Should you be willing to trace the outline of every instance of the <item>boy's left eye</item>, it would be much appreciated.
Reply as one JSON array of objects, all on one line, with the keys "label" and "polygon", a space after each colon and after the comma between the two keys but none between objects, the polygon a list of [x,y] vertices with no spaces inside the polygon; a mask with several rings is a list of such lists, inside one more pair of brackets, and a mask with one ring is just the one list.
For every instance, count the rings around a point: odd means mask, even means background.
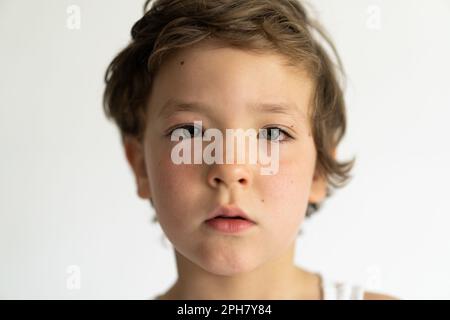
[{"label": "boy's left eye", "polygon": [[[264,137],[270,136],[268,140],[273,141],[283,142],[291,137],[287,132],[278,127],[267,127],[262,129],[261,128],[260,132],[263,136]],[[282,137],[280,140],[280,136]]]},{"label": "boy's left eye", "polygon": [[186,124],[177,127],[173,129],[169,130],[169,135],[173,135],[176,132],[178,136],[182,136],[186,138],[186,139],[195,138],[199,137],[199,135],[203,135],[203,133],[202,129],[191,124]]}]

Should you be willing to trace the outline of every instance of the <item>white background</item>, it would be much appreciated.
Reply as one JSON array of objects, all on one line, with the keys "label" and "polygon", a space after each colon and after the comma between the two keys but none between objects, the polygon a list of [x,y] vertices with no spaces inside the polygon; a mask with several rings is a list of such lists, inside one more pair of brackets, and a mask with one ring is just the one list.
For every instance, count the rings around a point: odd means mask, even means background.
[{"label": "white background", "polygon": [[[177,276],[171,247],[161,244],[162,229],[150,222],[154,214],[148,202],[137,197],[135,183],[120,144],[118,130],[104,117],[101,102],[104,72],[111,59],[128,42],[131,25],[141,16],[143,1],[58,0],[22,1],[2,0],[0,7],[0,298],[47,299],[149,298],[166,290]],[[338,152],[339,159],[357,158],[353,181],[327,202],[322,211],[306,223],[298,244],[297,263],[308,269],[321,272],[334,279],[364,284],[373,291],[386,293],[405,299],[450,299],[450,205],[448,200],[450,115],[450,4],[447,0],[419,1],[311,0],[320,19],[330,32],[343,59],[347,72],[348,132]],[[68,29],[66,8],[76,4],[81,10],[81,29]],[[76,265],[81,273],[80,289],[67,288],[71,265]]]}]

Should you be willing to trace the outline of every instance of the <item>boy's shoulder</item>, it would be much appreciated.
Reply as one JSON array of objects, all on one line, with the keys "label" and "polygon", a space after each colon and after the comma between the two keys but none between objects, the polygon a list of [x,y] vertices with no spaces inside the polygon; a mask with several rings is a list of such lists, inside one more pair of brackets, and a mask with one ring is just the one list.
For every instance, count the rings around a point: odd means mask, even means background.
[{"label": "boy's shoulder", "polygon": [[364,291],[364,300],[400,300],[399,298],[389,295],[379,293],[371,292],[366,291],[365,293]]}]

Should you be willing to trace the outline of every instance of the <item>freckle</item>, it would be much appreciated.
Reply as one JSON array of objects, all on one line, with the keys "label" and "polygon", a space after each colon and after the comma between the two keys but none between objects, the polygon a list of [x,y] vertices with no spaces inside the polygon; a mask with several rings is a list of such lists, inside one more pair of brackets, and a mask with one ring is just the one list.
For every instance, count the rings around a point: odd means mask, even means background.
[{"label": "freckle", "polygon": [[261,199],[262,202],[264,202],[264,199]]}]

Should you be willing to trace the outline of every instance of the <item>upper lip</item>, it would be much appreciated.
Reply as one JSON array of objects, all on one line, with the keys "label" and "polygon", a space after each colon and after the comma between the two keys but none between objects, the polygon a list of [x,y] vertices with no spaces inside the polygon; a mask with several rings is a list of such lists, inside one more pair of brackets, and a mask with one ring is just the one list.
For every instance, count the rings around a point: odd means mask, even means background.
[{"label": "upper lip", "polygon": [[211,212],[209,214],[207,220],[213,219],[220,216],[229,217],[239,217],[243,218],[252,222],[254,222],[242,209],[235,205],[221,205]]}]

